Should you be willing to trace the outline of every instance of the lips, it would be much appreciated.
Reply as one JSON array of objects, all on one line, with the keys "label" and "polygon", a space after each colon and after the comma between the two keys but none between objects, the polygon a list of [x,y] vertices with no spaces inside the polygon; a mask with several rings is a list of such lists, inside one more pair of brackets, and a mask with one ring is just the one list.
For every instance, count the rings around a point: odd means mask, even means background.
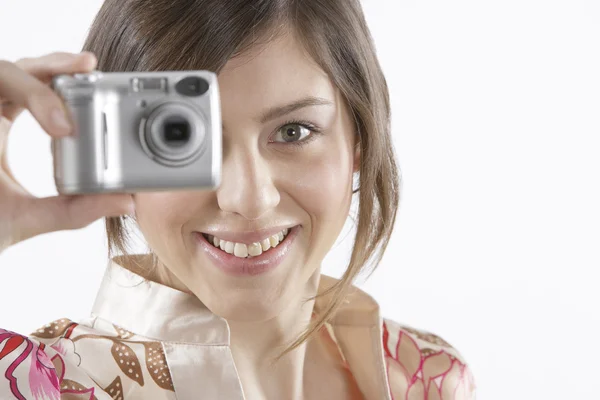
[{"label": "lips", "polygon": [[298,225],[293,227],[279,244],[275,248],[271,248],[259,255],[247,258],[242,258],[226,252],[208,242],[207,237],[202,232],[194,232],[194,236],[203,252],[217,268],[228,274],[235,276],[253,276],[265,273],[276,268],[291,251],[296,237],[301,229],[302,226]]}]

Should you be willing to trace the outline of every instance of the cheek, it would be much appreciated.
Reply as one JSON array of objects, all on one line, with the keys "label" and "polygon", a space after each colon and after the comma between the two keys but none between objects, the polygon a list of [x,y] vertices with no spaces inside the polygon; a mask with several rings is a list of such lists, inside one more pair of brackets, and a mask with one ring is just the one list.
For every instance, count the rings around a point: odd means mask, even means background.
[{"label": "cheek", "polygon": [[156,247],[163,247],[167,243],[171,244],[175,241],[181,241],[181,236],[182,226],[191,219],[194,211],[190,205],[194,204],[185,192],[159,192],[155,193],[139,193],[134,196],[136,207],[136,217],[141,230],[151,246]]},{"label": "cheek", "polygon": [[[342,226],[348,213],[351,199],[352,167],[351,160],[346,151],[325,151],[316,156],[303,160],[301,164],[288,169],[286,180],[289,184],[288,191],[294,199],[311,217],[311,223],[315,229],[322,229],[324,224],[338,226],[340,219]],[[329,149],[341,147],[330,146]]]}]

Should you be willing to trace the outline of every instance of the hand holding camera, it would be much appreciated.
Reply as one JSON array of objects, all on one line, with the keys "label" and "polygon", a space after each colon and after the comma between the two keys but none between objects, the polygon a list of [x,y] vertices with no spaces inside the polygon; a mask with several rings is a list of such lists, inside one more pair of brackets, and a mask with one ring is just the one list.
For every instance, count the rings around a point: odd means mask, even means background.
[{"label": "hand holding camera", "polygon": [[87,73],[96,67],[96,58],[90,53],[75,54],[61,53],[53,53],[42,57],[25,59],[12,63],[0,60],[0,251],[11,245],[43,233],[60,230],[81,228],[103,216],[115,216],[133,212],[133,202],[131,196],[126,194],[111,194],[66,196],[62,195],[43,198],[38,198],[32,195],[15,179],[8,166],[7,145],[9,131],[13,122],[24,109],[28,109],[44,130],[53,138],[67,137],[75,130],[60,97],[52,91],[48,85],[55,74]]}]

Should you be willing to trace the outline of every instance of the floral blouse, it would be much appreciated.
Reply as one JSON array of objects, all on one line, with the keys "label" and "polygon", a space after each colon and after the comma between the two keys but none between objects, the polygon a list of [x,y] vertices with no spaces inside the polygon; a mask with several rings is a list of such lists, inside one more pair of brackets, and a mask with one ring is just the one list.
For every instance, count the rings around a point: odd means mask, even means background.
[{"label": "floral blouse", "polygon": [[[154,282],[148,281],[121,266],[117,256],[109,264],[89,317],[78,322],[64,318],[49,323],[27,336],[0,329],[0,399],[43,400],[49,399],[124,400],[140,399],[167,400],[246,400],[229,346],[229,328],[226,321],[212,313],[194,296]],[[321,331],[338,349],[349,375],[353,377],[357,390],[368,400],[475,400],[475,386],[471,372],[462,357],[452,346],[436,335],[409,327],[381,317],[376,300],[356,287],[336,315]],[[336,282],[334,278],[322,274],[319,292]],[[327,297],[316,299],[315,309],[319,309],[327,301]],[[142,262],[146,255],[137,255]]]}]

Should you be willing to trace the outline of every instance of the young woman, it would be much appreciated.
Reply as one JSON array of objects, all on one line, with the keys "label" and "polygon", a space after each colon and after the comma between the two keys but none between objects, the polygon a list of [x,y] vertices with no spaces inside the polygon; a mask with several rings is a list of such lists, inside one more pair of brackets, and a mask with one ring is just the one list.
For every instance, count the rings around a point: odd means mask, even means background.
[{"label": "young woman", "polygon": [[[391,235],[399,199],[399,180],[391,135],[388,89],[358,0],[234,0],[107,0],[93,23],[82,54],[57,53],[0,65],[0,95],[4,104],[0,129],[0,249],[41,233],[82,227],[104,215],[111,252],[107,270],[90,317],[78,322],[60,318],[27,336],[0,329],[0,397],[23,399],[396,399],[474,399],[472,375],[459,353],[439,337],[383,318],[374,299],[351,284],[358,273],[378,263]],[[214,191],[172,191],[34,198],[14,179],[6,163],[6,141],[11,122],[27,108],[52,137],[74,134],[59,98],[46,85],[54,74],[93,71],[213,70],[218,74],[223,124],[223,165],[221,185]],[[353,195],[358,198],[357,233],[348,268],[340,280],[321,274],[321,264],[350,214]],[[149,254],[128,254],[127,233],[136,225],[149,245]]]}]

